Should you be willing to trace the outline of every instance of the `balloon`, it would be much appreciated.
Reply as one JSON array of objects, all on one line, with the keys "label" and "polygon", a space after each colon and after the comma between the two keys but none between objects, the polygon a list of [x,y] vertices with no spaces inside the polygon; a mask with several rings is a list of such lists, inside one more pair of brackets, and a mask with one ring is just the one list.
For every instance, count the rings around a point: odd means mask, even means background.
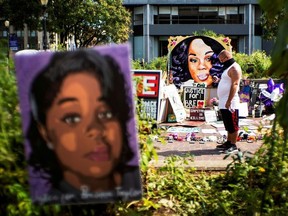
[{"label": "balloon", "polygon": [[267,88],[268,92],[272,93],[271,92],[273,91],[274,87],[274,83],[273,79],[270,78],[268,81],[267,86],[269,87]]},{"label": "balloon", "polygon": [[266,90],[262,90],[260,94],[260,101],[266,106],[273,106],[274,102],[276,102],[280,100],[284,92],[284,85],[283,83],[277,84],[274,83],[273,79],[270,78],[268,81],[267,85],[267,89]]},{"label": "balloon", "polygon": [[275,84],[274,86],[275,90],[277,88],[279,88],[279,93],[283,94],[284,92],[284,84],[282,83],[278,84]]}]

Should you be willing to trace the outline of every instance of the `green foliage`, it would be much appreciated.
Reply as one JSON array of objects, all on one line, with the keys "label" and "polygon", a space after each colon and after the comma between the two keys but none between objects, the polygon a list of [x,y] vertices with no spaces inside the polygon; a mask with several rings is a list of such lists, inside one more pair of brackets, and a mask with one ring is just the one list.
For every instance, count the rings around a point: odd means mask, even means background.
[{"label": "green foliage", "polygon": [[285,12],[286,13],[284,8],[281,8],[283,9],[278,12],[280,13],[275,14],[275,16],[271,18],[272,17],[268,17],[270,14],[266,12],[263,13],[260,18],[261,22],[261,25],[263,29],[264,35],[263,33],[263,38],[269,40],[275,40],[276,38],[279,26],[279,22],[286,16]]},{"label": "green foliage", "polygon": [[147,63],[143,61],[137,60],[132,61],[132,68],[135,69],[153,70],[162,70],[162,72],[165,72],[167,69],[167,56],[161,56],[163,57],[158,57],[153,59],[151,62]]},{"label": "green foliage", "polygon": [[[12,1],[8,0],[1,0],[0,3],[0,10],[1,18],[3,18],[10,21],[10,25],[12,25],[17,29],[23,29],[25,22],[29,27],[31,29],[36,30],[40,28],[40,22],[39,18],[41,13],[41,6],[40,1],[30,1],[16,0]],[[29,14],[29,16],[26,15]]]},{"label": "green foliage", "polygon": [[162,56],[164,57],[159,57],[154,59],[148,64],[147,64],[146,68],[152,70],[162,70],[163,72],[167,71],[167,56]]},{"label": "green foliage", "polygon": [[216,38],[221,37],[226,37],[222,34],[218,34],[211,30],[208,30],[204,29],[202,30],[193,32],[193,34],[191,35],[198,36],[204,36]]},{"label": "green foliage", "polygon": [[233,58],[238,62],[242,69],[243,73],[243,77],[253,79],[258,78],[262,79],[263,78],[268,78],[268,73],[267,73],[271,65],[271,59],[269,55],[268,57],[264,51],[261,51],[257,50],[259,51],[254,51],[250,56],[244,53],[234,53]]},{"label": "green foliage", "polygon": [[132,64],[132,66],[131,64],[132,69],[138,70],[136,69],[146,69],[145,66],[146,65],[143,58],[143,61],[141,61],[138,59],[136,60],[131,60]]},{"label": "green foliage", "polygon": [[286,1],[280,0],[271,1],[265,0],[260,0],[259,3],[263,10],[263,13],[261,17],[261,24],[263,28],[264,32],[264,38],[267,39],[276,39],[278,32],[279,28],[287,19],[288,14],[287,11],[287,3],[284,2]]},{"label": "green foliage", "polygon": [[235,60],[241,67],[243,73],[243,77],[247,77],[250,75],[246,73],[246,72],[249,67],[250,59],[248,55],[244,53],[235,53],[234,52],[233,57]]},{"label": "green foliage", "polygon": [[268,21],[271,22],[275,26],[277,26],[277,35],[275,45],[272,51],[272,64],[269,71],[269,75],[274,75],[278,77],[283,77],[287,79],[288,64],[287,60],[288,56],[287,41],[288,43],[288,35],[287,31],[288,25],[288,5],[286,1],[280,0],[273,1],[265,0],[260,0],[259,2],[261,7],[264,11]]},{"label": "green foliage", "polygon": [[148,171],[150,161],[153,159],[158,159],[158,156],[155,148],[154,147],[153,143],[155,136],[160,134],[160,130],[156,128],[156,121],[152,119],[147,116],[145,111],[144,110],[143,101],[136,98],[137,103],[136,110],[138,115],[137,116],[138,133],[139,147],[141,151],[141,159],[140,163],[143,176],[141,176],[145,178],[146,174],[147,169]]},{"label": "green foliage", "polygon": [[[92,0],[72,0],[74,1],[56,0],[52,1],[48,1],[46,12],[48,13],[47,22],[47,31],[58,33],[60,36],[60,44],[65,44],[65,42],[71,35],[75,35],[75,43],[79,41],[79,46],[84,47],[109,43],[122,43],[127,41],[130,33],[131,33],[130,26],[130,14],[123,5],[121,0],[100,0],[96,1]],[[4,0],[0,2],[0,14],[5,14],[5,19],[10,20],[10,25],[12,25],[18,29],[22,29],[25,23],[27,24],[29,29],[32,30],[42,29],[42,24],[41,20],[43,16],[43,9],[41,6],[40,1],[30,1],[16,0],[12,1],[8,0]]]},{"label": "green foliage", "polygon": [[0,69],[1,73],[0,86],[0,183],[1,181],[0,190],[0,215],[21,215],[18,213],[28,213],[31,206],[31,204],[27,196],[27,175],[24,160],[24,151],[20,117],[17,94],[15,74],[13,66],[7,57],[7,49],[5,52],[1,51],[1,58]]}]

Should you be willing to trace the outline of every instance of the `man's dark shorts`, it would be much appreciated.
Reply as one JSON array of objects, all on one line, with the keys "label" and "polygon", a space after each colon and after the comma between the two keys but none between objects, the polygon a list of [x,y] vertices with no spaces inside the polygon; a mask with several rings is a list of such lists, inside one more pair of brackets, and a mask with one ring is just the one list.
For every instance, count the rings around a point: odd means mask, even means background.
[{"label": "man's dark shorts", "polygon": [[225,127],[225,130],[229,132],[230,133],[234,133],[234,132],[239,130],[239,110],[237,109],[232,112],[230,110],[226,109],[220,109],[220,110],[222,117],[223,122]]}]

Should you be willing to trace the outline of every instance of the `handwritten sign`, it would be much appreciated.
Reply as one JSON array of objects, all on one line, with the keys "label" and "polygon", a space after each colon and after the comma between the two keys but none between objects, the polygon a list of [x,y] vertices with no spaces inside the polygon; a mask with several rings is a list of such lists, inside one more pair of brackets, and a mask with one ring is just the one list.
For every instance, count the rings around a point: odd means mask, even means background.
[{"label": "handwritten sign", "polygon": [[205,85],[199,84],[197,84],[193,86],[183,86],[183,91],[184,95],[183,100],[183,104],[185,108],[204,108],[205,106],[205,98],[206,90]]},{"label": "handwritten sign", "polygon": [[190,110],[190,117],[189,119],[193,121],[205,121],[205,111],[204,109],[192,108]]}]

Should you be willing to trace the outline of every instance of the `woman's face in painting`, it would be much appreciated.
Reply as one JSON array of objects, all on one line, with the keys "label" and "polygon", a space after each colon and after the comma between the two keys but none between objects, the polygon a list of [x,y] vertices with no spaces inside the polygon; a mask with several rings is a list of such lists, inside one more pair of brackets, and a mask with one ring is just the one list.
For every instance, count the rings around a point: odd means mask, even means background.
[{"label": "woman's face in painting", "polygon": [[47,123],[46,128],[43,134],[52,147],[58,157],[64,172],[64,177],[69,176],[73,178],[81,176],[87,178],[104,178],[111,173],[120,156],[122,147],[122,130],[119,122],[116,118],[102,96],[102,90],[99,81],[89,74],[84,72],[68,75],[63,82],[61,88],[50,109],[47,114]]},{"label": "woman's face in painting", "polygon": [[207,85],[208,86],[212,84],[212,78],[209,71],[210,70],[212,66],[211,61],[210,59],[213,54],[213,51],[210,46],[206,45],[202,39],[194,39],[190,44],[188,52],[188,65],[189,71],[194,82],[199,83],[206,83]]}]

